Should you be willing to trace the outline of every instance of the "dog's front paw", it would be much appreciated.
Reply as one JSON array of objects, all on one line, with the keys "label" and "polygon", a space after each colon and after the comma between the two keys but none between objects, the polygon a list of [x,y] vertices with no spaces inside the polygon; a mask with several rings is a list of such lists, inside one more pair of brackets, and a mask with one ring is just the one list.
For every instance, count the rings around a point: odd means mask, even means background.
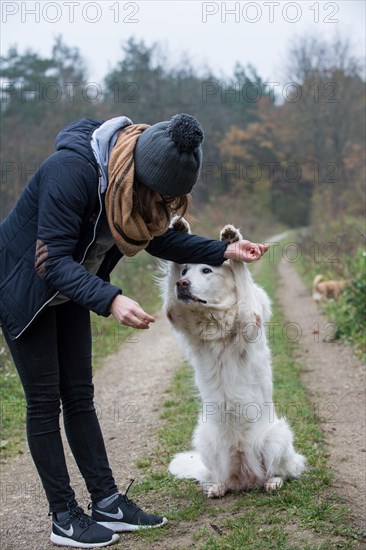
[{"label": "dog's front paw", "polygon": [[239,230],[229,223],[228,225],[224,226],[220,233],[220,240],[226,240],[230,242],[231,243],[236,242],[243,239],[243,238]]},{"label": "dog's front paw", "polygon": [[180,232],[189,233],[191,232],[189,223],[188,222],[185,218],[179,216],[175,216],[172,220],[171,224],[171,228],[172,228],[176,231]]},{"label": "dog's front paw", "polygon": [[273,477],[269,479],[268,479],[265,484],[265,489],[267,493],[270,493],[282,487],[283,483],[283,479],[280,477]]},{"label": "dog's front paw", "polygon": [[226,484],[222,482],[223,483],[205,483],[204,485],[204,489],[206,493],[208,498],[220,498],[224,496],[227,490],[226,485]]}]

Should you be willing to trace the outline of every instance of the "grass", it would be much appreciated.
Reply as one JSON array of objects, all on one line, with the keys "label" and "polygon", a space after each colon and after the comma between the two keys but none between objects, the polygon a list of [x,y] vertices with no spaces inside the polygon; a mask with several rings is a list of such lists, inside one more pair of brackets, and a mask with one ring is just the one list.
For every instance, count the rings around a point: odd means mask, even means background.
[{"label": "grass", "polygon": [[[0,458],[3,459],[21,452],[24,444],[24,438],[26,409],[23,391],[16,371],[10,355],[4,341],[1,341],[0,346],[0,428],[1,432],[0,441]],[[1,331],[1,339],[3,335]]]},{"label": "grass", "polygon": [[[326,450],[316,414],[308,400],[300,379],[301,366],[292,358],[297,346],[283,338],[281,329],[284,321],[278,308],[274,307],[274,322],[278,332],[274,334],[272,345],[274,364],[274,401],[278,404],[277,412],[286,414],[295,432],[295,447],[308,458],[309,468],[300,480],[287,482],[279,492],[269,495],[259,490],[244,494],[230,494],[219,500],[208,500],[196,482],[172,479],[167,473],[168,463],[175,452],[188,449],[199,409],[199,400],[194,386],[191,368],[187,364],[178,369],[170,386],[166,389],[161,407],[162,426],[159,430],[159,444],[153,453],[139,458],[136,464],[140,479],[131,487],[130,496],[138,500],[146,509],[159,511],[167,515],[169,522],[165,528],[123,536],[121,546],[131,540],[134,549],[161,547],[169,548],[234,549],[291,549],[312,550],[355,549],[361,546],[361,535],[351,526],[349,512],[332,486],[332,476],[327,464]],[[158,293],[147,284],[146,270],[154,270],[148,255],[136,261],[122,264],[115,277],[122,280],[124,293],[140,302],[149,312],[155,311],[159,302]],[[123,333],[116,334],[113,320],[95,317],[93,318],[94,350],[97,361],[120,344]],[[23,403],[19,410],[25,411],[22,393],[10,360],[3,355],[2,368],[3,380],[1,396],[8,409],[17,410],[19,403]],[[17,449],[17,430],[24,430],[23,413],[2,415],[3,439],[16,441],[2,450],[10,457]],[[274,262],[262,262],[256,279],[273,297],[277,283]]]},{"label": "grass", "polygon": [[[3,336],[2,332],[0,332],[0,362],[0,460],[5,460],[22,451],[25,441],[25,429],[26,407],[23,390],[17,373]],[[146,253],[142,253],[135,257],[123,259],[113,273],[112,282],[122,288],[124,294],[139,302],[143,309],[152,314],[158,310],[160,302],[159,293],[153,281],[153,276],[155,268],[155,260]],[[104,357],[113,352],[124,342],[134,338],[134,330],[124,326],[118,325],[112,316],[105,318],[92,313],[91,317],[93,346],[94,367],[98,367]],[[146,275],[151,272],[151,276]]]},{"label": "grass", "polygon": [[[114,271],[112,277],[112,283],[120,287],[125,295],[138,302],[145,311],[153,315],[160,308],[160,298],[158,289],[154,283],[153,278],[156,273],[156,266],[155,259],[150,256],[145,252],[143,252],[132,258],[123,258]],[[93,335],[93,350],[94,366],[98,367],[102,359],[117,349],[122,344],[127,341],[131,341],[134,337],[135,331],[131,328],[117,324],[112,316],[105,318],[92,313],[91,319]]]},{"label": "grass", "polygon": [[362,237],[363,221],[351,218],[346,218],[336,221],[328,226],[321,226],[316,229],[312,228],[306,235],[295,234],[294,238],[301,252],[298,259],[294,264],[310,290],[316,274],[322,274],[325,280],[344,279],[349,282],[337,301],[331,299],[324,303],[320,303],[319,307],[334,324],[336,328],[334,337],[349,345],[353,346],[355,352],[361,359],[366,360],[366,318],[364,305],[366,301],[366,254]]},{"label": "grass", "polygon": [[[143,505],[165,513],[170,521],[165,529],[134,534],[134,548],[159,547],[173,548],[230,549],[302,549],[315,550],[352,549],[359,548],[361,535],[351,524],[348,510],[332,487],[332,475],[327,464],[327,454],[315,411],[308,399],[300,378],[301,367],[293,357],[296,346],[283,337],[281,329],[284,325],[284,320],[279,310],[275,305],[273,321],[278,329],[273,338],[272,347],[274,362],[274,400],[277,405],[277,412],[286,414],[294,430],[296,449],[307,457],[309,468],[301,479],[286,483],[281,490],[270,495],[261,490],[243,494],[229,494],[218,500],[208,500],[197,483],[193,481],[172,479],[167,470],[170,459],[177,451],[188,450],[200,403],[194,387],[191,368],[186,364],[177,371],[170,387],[166,390],[162,404],[161,418],[164,424],[159,431],[159,448],[144,462],[137,462],[142,480],[131,488],[131,498],[137,497]],[[256,279],[273,297],[277,283],[274,263],[264,262]]]}]

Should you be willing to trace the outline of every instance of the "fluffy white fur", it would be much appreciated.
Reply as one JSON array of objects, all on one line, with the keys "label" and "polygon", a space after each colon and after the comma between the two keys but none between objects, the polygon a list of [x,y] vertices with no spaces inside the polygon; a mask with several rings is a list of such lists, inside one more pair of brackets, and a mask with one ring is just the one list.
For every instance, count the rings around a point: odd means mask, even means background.
[{"label": "fluffy white fur", "polygon": [[[293,445],[293,434],[286,420],[276,416],[272,396],[271,356],[264,325],[271,317],[270,301],[264,290],[255,284],[245,263],[237,261],[226,261],[221,267],[194,264],[180,265],[168,262],[162,282],[163,295],[166,313],[195,372],[195,381],[200,393],[202,405],[193,438],[193,451],[178,453],[170,463],[169,471],[178,478],[194,478],[200,482],[210,497],[221,497],[228,491],[242,491],[264,486],[268,492],[281,486],[284,479],[299,477],[305,467],[305,458],[295,452]],[[221,238],[232,242],[241,238],[239,231],[232,226],[226,226],[221,233]],[[174,229],[189,231],[186,220],[173,223]]]}]

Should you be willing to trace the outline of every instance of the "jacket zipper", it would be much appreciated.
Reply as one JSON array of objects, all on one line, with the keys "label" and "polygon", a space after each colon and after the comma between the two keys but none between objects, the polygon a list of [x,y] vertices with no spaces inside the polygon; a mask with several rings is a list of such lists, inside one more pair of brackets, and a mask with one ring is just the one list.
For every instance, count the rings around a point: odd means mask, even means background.
[{"label": "jacket zipper", "polygon": [[[85,260],[86,255],[90,247],[95,240],[96,236],[96,229],[103,209],[102,205],[101,190],[101,176],[99,168],[98,171],[99,175],[98,190],[98,196],[100,209],[94,226],[93,236],[92,239],[86,248],[83,256],[80,262],[81,266]],[[58,290],[49,300],[42,305],[29,322],[22,330],[19,334],[12,339],[15,340],[20,337],[23,333],[29,326],[40,312],[59,294]]]},{"label": "jacket zipper", "polygon": [[81,266],[85,260],[88,251],[90,247],[94,242],[96,238],[96,231],[97,227],[103,208],[102,204],[101,191],[101,181],[102,177],[99,168],[98,170],[99,175],[98,192],[98,196],[100,209],[95,223],[94,226],[94,230],[92,239],[89,244],[86,248],[83,256],[80,262]]}]

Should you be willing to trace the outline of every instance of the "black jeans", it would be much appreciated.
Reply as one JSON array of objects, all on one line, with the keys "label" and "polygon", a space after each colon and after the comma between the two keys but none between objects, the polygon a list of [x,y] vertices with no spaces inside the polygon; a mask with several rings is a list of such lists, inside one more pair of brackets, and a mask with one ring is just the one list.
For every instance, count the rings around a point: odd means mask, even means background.
[{"label": "black jeans", "polygon": [[91,340],[90,315],[89,311],[70,301],[60,305],[47,307],[24,333],[18,339],[11,341],[4,329],[4,334],[20,377],[25,392],[27,407],[27,417],[26,426],[29,448],[43,485],[52,512],[65,510],[68,503],[74,500],[75,494],[71,487],[65,459],[59,424],[60,401],[62,405],[65,430],[68,442],[79,469],[85,481],[92,500],[99,500],[118,491],[108,461],[105,446],[93,402],[94,390],[92,379]]}]

